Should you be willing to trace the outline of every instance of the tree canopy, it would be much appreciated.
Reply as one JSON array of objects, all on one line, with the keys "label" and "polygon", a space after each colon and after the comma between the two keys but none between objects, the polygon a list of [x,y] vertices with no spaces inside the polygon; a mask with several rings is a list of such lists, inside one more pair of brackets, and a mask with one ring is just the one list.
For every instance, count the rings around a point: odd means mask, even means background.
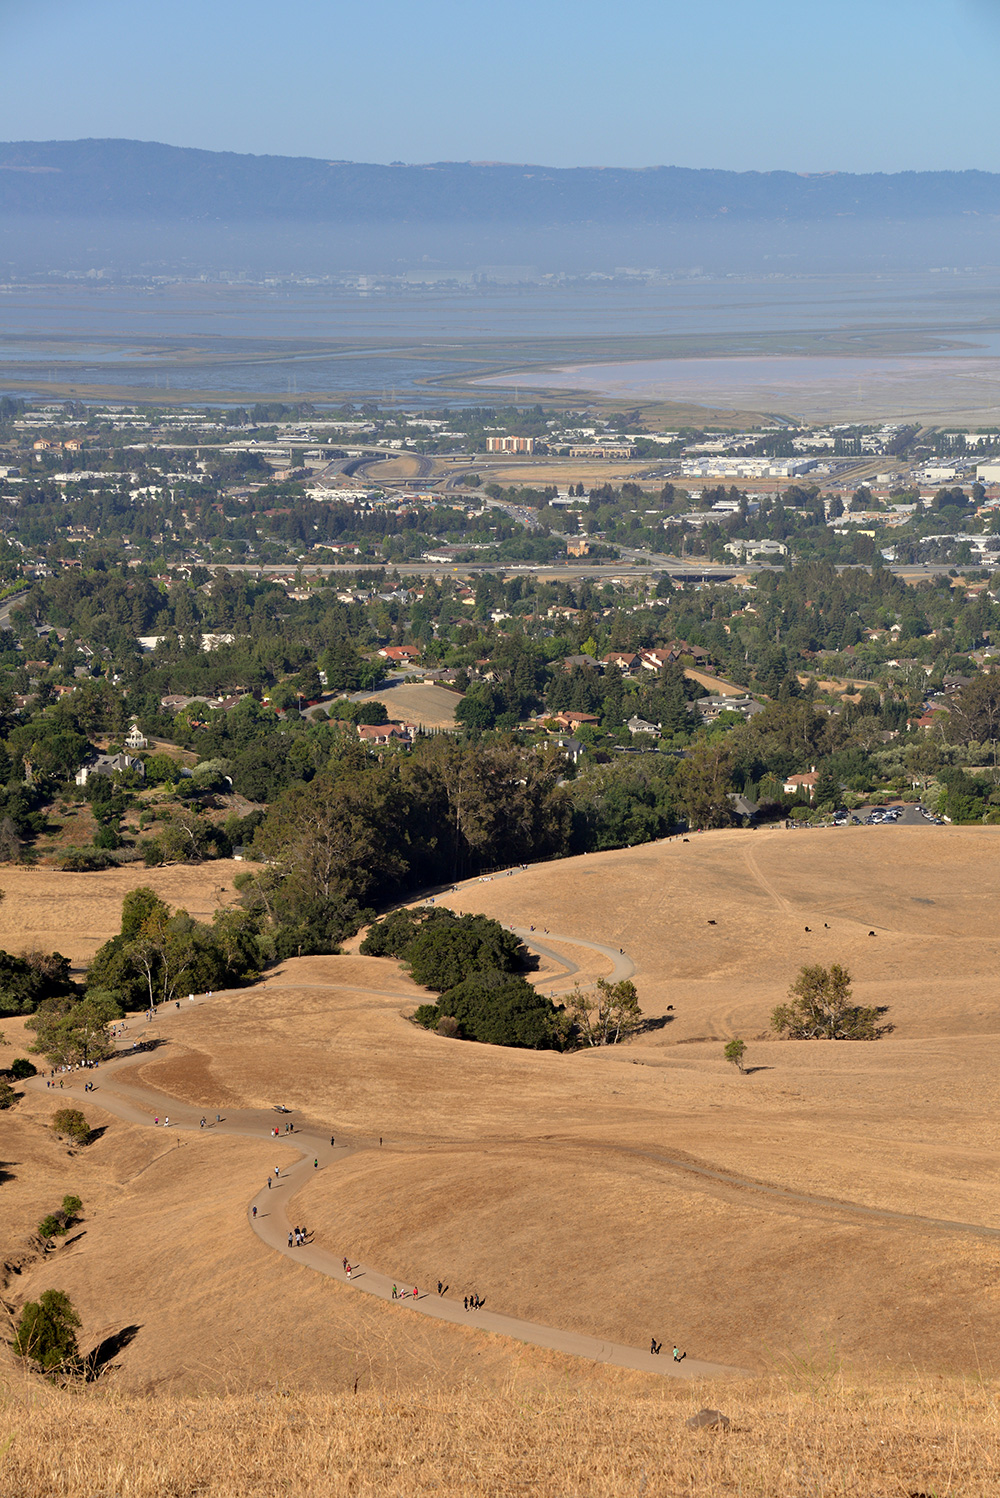
[{"label": "tree canopy", "polygon": [[854,1003],[849,972],[838,964],[832,964],[828,970],[820,965],[804,966],[789,989],[788,1002],[774,1008],[771,1019],[771,1027],[786,1039],[825,1039],[874,1040],[886,1033],[892,1026],[879,1023],[886,1010],[878,1007],[860,1006]]}]

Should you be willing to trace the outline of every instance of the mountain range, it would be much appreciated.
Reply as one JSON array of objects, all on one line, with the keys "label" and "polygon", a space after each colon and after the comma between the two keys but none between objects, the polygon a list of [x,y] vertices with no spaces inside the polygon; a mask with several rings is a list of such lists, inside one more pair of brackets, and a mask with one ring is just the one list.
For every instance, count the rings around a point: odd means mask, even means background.
[{"label": "mountain range", "polygon": [[514,224],[524,226],[746,222],[891,221],[1000,217],[1000,175],[970,170],[886,174],[743,172],[661,166],[642,169],[539,166],[476,161],[386,165],[201,150],[139,141],[93,140],[0,143],[0,215],[119,218],[200,223],[419,224],[423,223]]}]

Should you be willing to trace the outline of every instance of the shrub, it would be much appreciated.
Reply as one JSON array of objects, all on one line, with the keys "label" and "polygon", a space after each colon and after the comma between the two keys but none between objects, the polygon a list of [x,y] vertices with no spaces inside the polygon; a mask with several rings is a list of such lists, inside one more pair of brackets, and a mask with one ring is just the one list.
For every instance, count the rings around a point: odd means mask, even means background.
[{"label": "shrub", "polygon": [[428,920],[407,949],[406,958],[414,981],[426,987],[442,992],[452,989],[471,973],[489,971],[510,974],[526,967],[524,949],[518,937],[495,921],[481,915],[465,915],[449,920]]},{"label": "shrub", "polygon": [[61,1208],[42,1219],[38,1226],[38,1233],[45,1238],[65,1235],[76,1219],[82,1208],[82,1200],[76,1195],[67,1195],[63,1200]]},{"label": "shrub", "polygon": [[23,1057],[18,1057],[13,1062],[9,1070],[13,1081],[21,1081],[36,1075],[38,1070],[31,1061]]},{"label": "shrub", "polygon": [[563,1038],[556,1007],[519,975],[489,970],[474,973],[442,995],[437,1004],[420,1005],[414,1017],[420,1023],[441,1033],[490,1044],[536,1049],[557,1047]]},{"label": "shrub", "polygon": [[[359,948],[361,955],[405,957],[423,922],[430,914],[430,907],[420,907],[415,909],[400,909],[392,912],[383,919],[373,923]],[[441,910],[440,915],[453,913]]]},{"label": "shrub", "polygon": [[0,1111],[5,1111],[12,1107],[19,1100],[19,1096],[8,1081],[4,1078],[0,1077]]},{"label": "shrub", "polygon": [[29,1302],[24,1306],[16,1327],[13,1345],[17,1354],[36,1363],[44,1372],[79,1371],[80,1363],[75,1333],[81,1324],[69,1298],[64,1292],[49,1289],[41,1295],[38,1302]]},{"label": "shrub", "polygon": [[56,1136],[67,1137],[74,1143],[83,1145],[89,1142],[91,1131],[86,1119],[82,1112],[76,1109],[64,1108],[57,1111],[53,1116],[51,1127]]}]

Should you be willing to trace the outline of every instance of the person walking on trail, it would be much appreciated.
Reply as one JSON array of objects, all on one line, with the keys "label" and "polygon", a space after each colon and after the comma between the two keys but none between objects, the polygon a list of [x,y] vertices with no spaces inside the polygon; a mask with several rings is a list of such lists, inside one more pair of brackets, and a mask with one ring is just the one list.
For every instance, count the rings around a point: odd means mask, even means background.
[{"label": "person walking on trail", "polygon": [[463,1306],[465,1311],[467,1312],[469,1308],[469,1301],[467,1295],[463,1300]]},{"label": "person walking on trail", "polygon": [[292,1232],[289,1232],[288,1237],[288,1246],[290,1249],[293,1245],[293,1236]]},{"label": "person walking on trail", "polygon": [[681,1353],[676,1344],[673,1349],[673,1360],[678,1363],[686,1357],[686,1353]]},{"label": "person walking on trail", "polygon": [[399,1294],[397,1286],[394,1282],[392,1288],[391,1299],[399,1299]]},{"label": "person walking on trail", "polygon": [[346,1270],[346,1277],[349,1282],[352,1276],[352,1268],[349,1263]]},{"label": "person walking on trail", "polygon": [[332,1149],[335,1145],[335,1139],[333,1135],[331,1135],[330,1144]]},{"label": "person walking on trail", "polygon": [[314,1158],[314,1169],[318,1169],[318,1158]]},{"label": "person walking on trail", "polygon": [[258,1210],[256,1205],[253,1205],[252,1210],[252,1218],[256,1220]]},{"label": "person walking on trail", "polygon": [[272,1183],[270,1175],[267,1179],[267,1188],[271,1190]]},{"label": "person walking on trail", "polygon": [[165,1117],[164,1123],[164,1127],[169,1127],[169,1117]]},{"label": "person walking on trail", "polygon": [[274,1169],[274,1174],[275,1178],[278,1178],[280,1174],[280,1166],[276,1166]]},{"label": "person walking on trail", "polygon": [[414,1300],[418,1299],[418,1293],[417,1288],[418,1287],[414,1286],[412,1294]]},{"label": "person walking on trail", "polygon": [[205,1129],[206,1124],[206,1120],[204,1116],[200,1120],[200,1127]]}]

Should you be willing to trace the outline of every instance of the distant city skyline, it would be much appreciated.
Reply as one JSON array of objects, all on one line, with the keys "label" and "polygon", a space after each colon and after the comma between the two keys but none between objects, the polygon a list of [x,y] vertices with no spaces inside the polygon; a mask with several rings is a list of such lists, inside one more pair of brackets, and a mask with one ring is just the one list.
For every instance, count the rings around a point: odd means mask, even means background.
[{"label": "distant city skyline", "polygon": [[479,13],[452,0],[371,0],[363,7],[318,0],[290,0],[282,8],[256,0],[172,0],[170,7],[147,0],[33,0],[31,7],[0,0],[0,41],[4,58],[0,138],[37,140],[121,137],[217,150],[363,161],[499,160],[557,166],[686,166],[736,170],[875,171],[970,169],[1000,171],[1000,135],[991,116],[1000,45],[1000,4],[991,0],[844,0],[835,8],[776,0],[719,0],[709,9],[643,0],[611,8],[586,0],[516,1]]}]

